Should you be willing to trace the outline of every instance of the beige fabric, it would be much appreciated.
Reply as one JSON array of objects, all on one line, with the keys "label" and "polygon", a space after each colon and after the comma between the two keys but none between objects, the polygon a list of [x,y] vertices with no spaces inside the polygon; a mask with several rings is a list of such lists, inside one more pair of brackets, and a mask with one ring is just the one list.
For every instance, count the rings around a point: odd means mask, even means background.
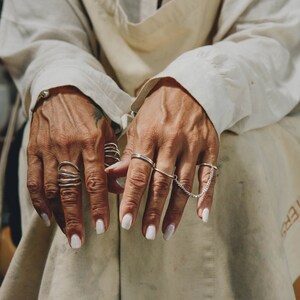
[{"label": "beige fabric", "polygon": [[[274,125],[237,136],[226,132],[221,138],[220,168],[211,220],[206,226],[197,219],[194,200],[189,201],[181,224],[171,241],[165,242],[160,234],[154,242],[144,240],[141,234],[141,217],[129,233],[119,229],[116,196],[111,195],[111,224],[108,234],[98,237],[92,229],[85,196],[86,244],[78,251],[71,250],[61,232],[54,226],[49,229],[45,228],[32,208],[26,185],[26,145],[28,141],[28,125],[21,153],[20,188],[24,236],[0,292],[1,299],[192,299],[294,299],[292,283],[299,275],[299,218],[300,138],[299,134],[300,116],[295,114]],[[103,5],[101,24],[105,30],[94,27],[103,48],[125,89],[131,93],[147,79],[175,59],[159,76],[174,76],[207,110],[219,133],[244,119],[235,127],[235,131],[243,131],[275,122],[288,112],[299,101],[297,80],[299,55],[293,52],[296,46],[290,41],[297,39],[297,21],[288,22],[286,14],[278,16],[272,1],[224,1],[219,20],[219,29],[214,39],[215,45],[193,49],[208,43],[208,35],[216,18],[220,1],[171,1],[156,14],[138,26],[128,23],[115,1],[86,1],[85,4],[95,25],[97,6],[88,9],[88,5]],[[81,53],[77,48],[89,49],[86,34],[79,25],[81,21],[86,28],[87,21],[81,14],[75,1],[61,1],[62,12],[68,12],[71,4],[77,15],[71,14],[70,22],[80,33],[70,41],[63,35],[69,28],[59,31],[59,38],[68,41],[56,47],[58,41],[40,47],[36,44],[25,49],[20,46],[18,56],[9,45],[4,48],[2,55],[15,76],[20,88],[21,76],[18,65],[31,54],[38,52],[43,55],[45,49],[55,49],[33,62],[26,74],[26,82],[21,85],[26,108],[34,107],[36,96],[41,88],[72,83],[102,106],[112,119],[119,122],[132,100],[106,77],[96,60],[85,52]],[[4,27],[10,33],[18,33],[21,41],[24,37],[19,31],[18,21],[13,14],[5,16]],[[297,1],[280,1],[284,11],[291,9],[290,20],[295,20],[294,11],[300,7]],[[271,21],[278,22],[278,34],[289,28],[290,35],[283,34],[278,44],[269,25]],[[156,42],[167,46],[168,61],[160,61],[161,56],[155,52]],[[193,27],[202,11],[197,7],[206,6],[206,27]],[[165,40],[166,33],[160,25],[173,28],[175,22],[177,30]],[[120,56],[109,48],[110,44],[122,50],[123,61],[118,61]],[[62,57],[67,53],[68,60],[57,61],[54,55],[59,49]],[[137,105],[141,104],[150,86],[146,84]],[[178,43],[176,36],[188,38],[189,43]],[[153,50],[154,56],[144,57],[146,49]],[[270,51],[277,58],[273,61],[267,59]],[[145,38],[146,31],[158,39]],[[194,48],[178,59],[174,56]],[[37,61],[47,62],[47,67],[41,66]],[[275,87],[278,82],[282,82],[282,90]],[[183,16],[188,16],[180,28]],[[195,19],[189,17],[196,10]],[[257,20],[265,20],[260,27]],[[176,54],[168,52],[172,46]],[[48,14],[56,21],[56,15]],[[47,1],[50,7],[55,2]],[[266,21],[266,11],[270,19]]]},{"label": "beige fabric", "polygon": [[[155,241],[146,241],[141,234],[141,216],[129,233],[119,228],[116,196],[110,195],[111,221],[109,232],[102,236],[97,236],[92,227],[85,197],[85,222],[87,227],[86,242],[82,249],[75,251],[70,249],[64,236],[55,226],[49,229],[44,227],[37,214],[33,212],[24,182],[21,180],[21,198],[24,227],[26,231],[1,289],[0,296],[1,300],[65,299],[152,299],[208,299],[283,300],[294,299],[293,290],[293,282],[300,274],[299,246],[300,214],[299,202],[300,188],[298,183],[300,176],[300,114],[287,117],[277,124],[238,136],[228,133],[222,135],[218,177],[213,208],[210,221],[206,226],[196,217],[196,203],[192,199],[188,202],[183,219],[175,235],[169,242],[165,242],[160,233]],[[21,153],[21,160],[24,164],[26,160],[26,138]],[[20,178],[26,178],[26,167],[22,165]]]},{"label": "beige fabric", "polygon": [[[134,95],[137,89],[147,80],[155,75],[165,68],[171,62],[177,58],[180,54],[208,43],[208,39],[217,15],[220,4],[220,0],[208,0],[202,1],[186,0],[184,4],[182,1],[174,0],[166,4],[151,17],[138,24],[130,23],[117,1],[106,1],[82,0],[94,25],[94,29],[101,46],[114,70],[122,86],[129,94]],[[198,25],[194,27],[196,17]],[[122,55],[119,55],[119,49],[122,49]],[[185,20],[183,25],[179,20]]]}]

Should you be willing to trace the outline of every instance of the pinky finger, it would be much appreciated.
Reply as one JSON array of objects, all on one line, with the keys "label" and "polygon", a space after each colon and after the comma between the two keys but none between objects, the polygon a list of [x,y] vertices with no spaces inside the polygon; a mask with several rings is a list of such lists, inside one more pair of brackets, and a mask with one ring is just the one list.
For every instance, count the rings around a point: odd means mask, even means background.
[{"label": "pinky finger", "polygon": [[[215,160],[204,160],[208,162],[206,163],[200,164],[198,172],[199,186],[199,193],[203,192],[204,193],[202,197],[198,199],[197,211],[198,215],[203,221],[203,222],[207,223],[209,218],[209,213],[210,215],[213,200],[214,188],[215,183],[216,179],[216,174],[217,170],[215,166]],[[207,190],[206,192],[204,191]]]},{"label": "pinky finger", "polygon": [[33,205],[35,209],[43,221],[48,228],[50,225],[50,220],[52,215],[46,200],[44,191],[43,172],[43,165],[41,161],[38,156],[28,154],[28,168],[27,185]]}]

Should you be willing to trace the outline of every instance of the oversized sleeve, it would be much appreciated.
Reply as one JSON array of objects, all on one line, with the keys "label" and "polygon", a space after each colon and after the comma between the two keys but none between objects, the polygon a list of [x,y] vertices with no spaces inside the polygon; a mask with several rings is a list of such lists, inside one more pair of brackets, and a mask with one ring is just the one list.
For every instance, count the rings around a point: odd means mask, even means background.
[{"label": "oversized sleeve", "polygon": [[131,97],[121,90],[111,78],[106,75],[100,63],[96,57],[96,43],[89,22],[79,0],[8,0],[4,2],[0,28],[0,56],[13,78],[23,99],[24,108],[27,113],[33,109],[39,94],[42,90],[65,85],[74,85],[99,105],[111,119],[122,126],[122,118],[130,109],[132,102]]},{"label": "oversized sleeve", "polygon": [[219,17],[217,30],[211,45],[198,48],[183,54],[174,61],[164,70],[144,86],[132,109],[136,109],[146,96],[152,82],[161,77],[172,77],[184,87],[201,105],[205,110],[219,134],[225,130],[229,129],[234,132],[239,133],[271,124],[279,120],[289,113],[298,104],[300,97],[300,0],[240,0],[224,0]]}]

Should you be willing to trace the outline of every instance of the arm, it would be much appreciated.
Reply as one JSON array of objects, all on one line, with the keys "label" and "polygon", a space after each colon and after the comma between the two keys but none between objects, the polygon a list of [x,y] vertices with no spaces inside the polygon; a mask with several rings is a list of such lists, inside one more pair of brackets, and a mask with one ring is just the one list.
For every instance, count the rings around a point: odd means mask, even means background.
[{"label": "arm", "polygon": [[81,6],[80,1],[55,0],[51,1],[24,1],[12,0],[4,3],[1,21],[0,46],[0,55],[13,78],[23,99],[24,106],[27,113],[34,108],[39,94],[42,90],[56,87],[69,85],[76,86],[81,92],[95,101],[113,121],[122,125],[122,116],[130,110],[131,98],[118,87],[111,78],[106,75],[100,63],[94,56],[96,52],[96,44],[87,18]]},{"label": "arm", "polygon": [[[238,133],[275,123],[290,112],[300,99],[300,87],[299,83],[300,71],[300,34],[300,5],[298,0],[256,1],[242,1],[237,6],[236,1],[226,0],[223,5],[219,19],[217,32],[212,45],[192,50],[180,56],[156,77],[172,77],[188,91],[200,104],[205,110],[220,135],[226,128]],[[137,111],[145,97],[151,81],[149,81],[141,92],[133,108]]]},{"label": "arm", "polygon": [[[158,228],[171,181],[167,176],[154,172],[150,177],[151,169],[146,162],[130,159],[131,153],[141,153],[154,160],[158,167],[170,175],[174,173],[183,183],[187,190],[191,191],[196,165],[200,163],[216,163],[218,154],[218,137],[224,130],[229,129],[237,133],[274,123],[290,112],[300,99],[300,55],[299,51],[300,37],[300,5],[298,0],[256,1],[243,1],[225,0],[223,5],[218,25],[218,30],[212,45],[192,50],[180,56],[158,75],[145,84],[133,106],[133,110],[139,110],[135,120],[131,123],[128,133],[128,145],[121,164],[108,168],[107,172],[122,174],[128,168],[127,179],[123,199],[120,210],[120,218],[126,226],[135,220],[143,192],[150,180],[146,209],[145,208],[142,231],[146,238],[154,238]],[[167,240],[174,233],[180,221],[188,197],[173,184],[171,196],[163,221],[162,230]],[[207,193],[198,200],[197,212],[199,217],[206,221],[211,207],[213,195],[214,180]],[[200,192],[208,181],[209,173],[205,168],[200,168],[198,174]],[[144,124],[148,117],[150,122]]]},{"label": "arm", "polygon": [[[56,221],[68,238],[70,245],[74,248],[80,247],[84,240],[84,228],[82,216],[81,185],[58,188],[58,168],[60,162],[68,161],[78,166],[85,180],[85,186],[89,196],[92,219],[97,233],[102,233],[108,228],[109,220],[107,177],[104,171],[104,144],[116,140],[109,122],[100,108],[114,121],[122,125],[122,115],[129,110],[131,99],[105,74],[99,62],[93,55],[95,51],[92,33],[85,15],[79,1],[64,1],[60,0],[46,1],[29,1],[7,0],[4,5],[1,23],[1,45],[0,54],[6,66],[13,77],[23,99],[23,104],[31,122],[30,135],[27,154],[28,172],[27,184],[34,207],[46,225],[50,225],[51,216],[54,215]],[[50,97],[37,103],[38,94],[45,89],[50,89]],[[70,172],[78,172],[69,164],[66,168]],[[114,183],[110,183],[113,189]]]}]

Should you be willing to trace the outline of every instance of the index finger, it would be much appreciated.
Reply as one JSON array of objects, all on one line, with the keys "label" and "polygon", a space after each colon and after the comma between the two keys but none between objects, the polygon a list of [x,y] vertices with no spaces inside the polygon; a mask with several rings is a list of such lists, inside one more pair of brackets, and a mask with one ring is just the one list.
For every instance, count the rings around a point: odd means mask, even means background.
[{"label": "index finger", "polygon": [[128,170],[124,193],[123,196],[120,207],[120,214],[121,226],[125,229],[129,229],[136,218],[142,197],[147,187],[153,166],[153,152],[141,147],[135,149],[135,153],[132,154],[131,159]]}]

